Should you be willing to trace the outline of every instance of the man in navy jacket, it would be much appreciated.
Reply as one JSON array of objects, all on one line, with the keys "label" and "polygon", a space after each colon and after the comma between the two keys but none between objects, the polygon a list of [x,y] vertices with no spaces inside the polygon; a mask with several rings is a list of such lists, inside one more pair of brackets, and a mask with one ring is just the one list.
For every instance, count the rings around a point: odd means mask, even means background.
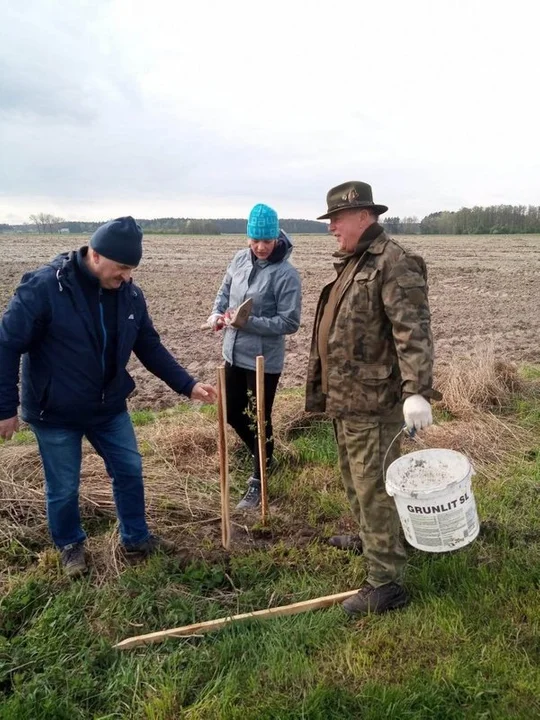
[{"label": "man in navy jacket", "polygon": [[24,275],[2,319],[0,326],[0,437],[10,439],[18,427],[19,383],[19,364],[22,355],[21,414],[36,435],[44,468],[48,524],[54,542],[60,550],[66,573],[75,577],[86,570],[84,543],[86,538],[80,519],[79,494],[82,439],[85,435],[104,461],[111,479],[123,546],[128,553],[147,554],[157,549],[170,549],[170,543],[150,533],[146,523],[141,458],[125,401],[136,385],[126,369],[132,350],[148,370],[168,384],[174,390],[195,400],[211,402],[216,398],[212,386],[196,382],[162,344],[148,313],[143,293],[132,281],[131,274],[142,258],[142,230],[130,216],[111,221],[100,227],[91,238],[89,247],[60,255],[48,264]]}]

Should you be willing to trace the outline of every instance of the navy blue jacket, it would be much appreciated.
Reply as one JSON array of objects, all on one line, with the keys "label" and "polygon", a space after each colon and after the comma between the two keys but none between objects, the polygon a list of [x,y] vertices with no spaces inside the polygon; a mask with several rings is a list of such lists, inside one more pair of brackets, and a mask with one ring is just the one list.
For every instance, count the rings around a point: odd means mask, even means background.
[{"label": "navy blue jacket", "polygon": [[132,350],[149,371],[164,381],[175,391],[189,396],[196,382],[177,362],[162,344],[149,316],[142,291],[132,282],[123,284],[118,291],[118,308],[116,374],[105,385],[101,340],[75,271],[76,252],[61,254],[47,265],[24,275],[9,305],[0,325],[0,420],[15,416],[19,402],[18,389],[20,356],[23,355],[21,404],[23,419],[30,423],[44,422],[56,426],[84,426],[97,423],[126,409],[126,399],[136,386],[126,369]]}]

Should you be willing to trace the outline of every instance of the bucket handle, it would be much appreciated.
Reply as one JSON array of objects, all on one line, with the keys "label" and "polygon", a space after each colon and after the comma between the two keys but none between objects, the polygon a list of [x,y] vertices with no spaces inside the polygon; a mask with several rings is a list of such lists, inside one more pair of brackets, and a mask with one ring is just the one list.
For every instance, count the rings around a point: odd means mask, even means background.
[{"label": "bucket handle", "polygon": [[394,437],[388,447],[384,456],[382,468],[383,470],[383,481],[387,480],[386,479],[386,471],[387,469],[386,464],[389,452],[397,439],[403,432],[409,437],[414,440],[416,435],[416,428],[408,429],[407,424],[403,424],[403,425],[398,432]]}]

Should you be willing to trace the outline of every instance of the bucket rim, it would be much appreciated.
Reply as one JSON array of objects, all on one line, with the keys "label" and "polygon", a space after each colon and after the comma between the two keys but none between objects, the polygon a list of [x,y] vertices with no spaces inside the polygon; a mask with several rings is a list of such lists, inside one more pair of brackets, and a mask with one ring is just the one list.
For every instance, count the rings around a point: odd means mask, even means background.
[{"label": "bucket rim", "polygon": [[[428,448],[404,454],[392,462],[387,469],[385,480],[385,486],[389,495],[396,495],[407,498],[413,497],[419,499],[426,498],[459,484],[474,474],[474,468],[469,458],[464,454],[457,451],[445,448]],[[403,488],[396,485],[392,479],[388,480],[388,474],[391,468],[405,458],[419,455],[435,451],[439,451],[457,456],[467,462],[467,470],[461,478],[452,480],[452,481],[425,489],[420,489],[413,491],[406,492]]]}]

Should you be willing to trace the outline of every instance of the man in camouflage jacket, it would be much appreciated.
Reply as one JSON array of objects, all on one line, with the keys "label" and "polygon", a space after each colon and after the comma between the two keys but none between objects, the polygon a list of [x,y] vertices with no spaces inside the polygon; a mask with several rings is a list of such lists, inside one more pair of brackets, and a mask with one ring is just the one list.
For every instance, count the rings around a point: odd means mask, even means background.
[{"label": "man in camouflage jacket", "polygon": [[427,291],[426,266],[421,257],[409,253],[388,237],[376,220],[388,207],[373,203],[371,186],[355,181],[332,188],[327,195],[328,211],[319,219],[330,218],[329,229],[338,241],[336,279],[324,287],[317,307],[308,370],[306,405],[308,411],[327,412],[334,420],[342,480],[359,527],[359,536],[334,536],[329,542],[338,548],[362,551],[368,564],[368,579],[357,594],[345,601],[344,609],[351,614],[380,612],[404,606],[409,600],[402,583],[406,557],[400,530],[400,523],[394,501],[385,491],[384,470],[399,456],[400,434],[404,419],[409,429],[420,429],[433,423],[429,399],[439,395],[432,387],[433,346]]}]

